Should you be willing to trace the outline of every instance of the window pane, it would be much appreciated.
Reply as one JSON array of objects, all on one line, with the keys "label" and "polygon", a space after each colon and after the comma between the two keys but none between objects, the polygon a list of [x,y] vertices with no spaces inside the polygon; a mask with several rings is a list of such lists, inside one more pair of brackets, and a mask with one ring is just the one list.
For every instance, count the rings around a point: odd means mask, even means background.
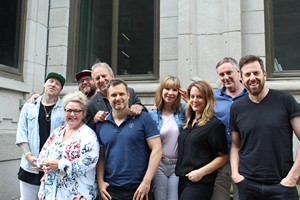
[{"label": "window pane", "polygon": [[17,69],[18,68],[19,54],[20,35],[21,17],[21,13],[22,15],[21,9],[22,1],[16,0],[1,0],[0,13],[0,64]]},{"label": "window pane", "polygon": [[[155,1],[125,0],[80,0],[79,34],[76,49],[77,68],[76,72],[86,68],[90,68],[95,62],[107,62],[112,68],[117,75],[144,75],[152,79],[158,70],[153,66],[158,53],[154,50],[158,45],[154,43],[154,34],[156,30],[154,27],[155,9]],[[131,76],[137,79],[144,78],[139,76]],[[153,52],[156,52],[155,57]]]},{"label": "window pane", "polygon": [[83,0],[80,6],[80,25],[79,32],[78,55],[78,62],[77,71],[84,69],[90,68],[94,63],[99,62],[107,62],[109,65],[111,61],[111,52],[112,30],[112,0],[87,0],[89,1]]},{"label": "window pane", "polygon": [[273,20],[274,28],[273,26],[274,36],[274,53],[275,67],[275,71],[290,70],[300,70],[300,23],[299,25],[300,17],[300,0],[277,0],[272,2],[273,6]]},{"label": "window pane", "polygon": [[118,66],[117,73],[122,75],[131,74],[153,74],[153,67],[154,31],[154,5],[153,1],[129,0],[119,0],[119,14],[118,35],[117,66]]}]

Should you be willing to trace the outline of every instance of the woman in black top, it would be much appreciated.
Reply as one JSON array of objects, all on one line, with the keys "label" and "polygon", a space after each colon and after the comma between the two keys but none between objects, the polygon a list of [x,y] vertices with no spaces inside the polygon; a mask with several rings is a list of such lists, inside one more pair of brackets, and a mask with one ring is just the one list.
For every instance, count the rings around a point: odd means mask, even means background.
[{"label": "woman in black top", "polygon": [[213,90],[209,84],[204,81],[193,82],[188,88],[187,93],[188,101],[186,109],[186,122],[178,139],[178,159],[176,167],[176,175],[179,176],[179,192],[180,200],[210,200],[213,192],[214,183],[217,173],[217,169],[223,166],[227,160],[227,148],[225,127],[220,120],[215,117],[214,108],[215,100]]}]

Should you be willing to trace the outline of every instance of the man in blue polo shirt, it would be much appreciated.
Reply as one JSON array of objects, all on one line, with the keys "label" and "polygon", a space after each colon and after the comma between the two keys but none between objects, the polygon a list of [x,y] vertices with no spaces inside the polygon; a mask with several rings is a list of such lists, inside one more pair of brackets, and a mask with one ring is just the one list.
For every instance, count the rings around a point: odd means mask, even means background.
[{"label": "man in blue polo shirt", "polygon": [[148,113],[143,112],[138,116],[132,116],[128,115],[130,111],[128,106],[129,94],[127,85],[122,79],[112,79],[107,86],[108,95],[108,99],[111,106],[112,110],[103,122],[98,122],[96,130],[101,146],[100,153],[100,158],[97,167],[97,178],[100,192],[103,200],[113,199],[116,200],[148,199],[148,194],[150,190],[151,183],[159,164],[162,154],[162,150],[159,132],[154,122]]},{"label": "man in blue polo shirt", "polygon": [[[227,137],[228,155],[230,155],[231,139],[231,132],[229,126],[230,108],[232,103],[242,97],[248,94],[247,90],[244,86],[240,80],[240,72],[238,64],[236,60],[230,57],[225,57],[217,63],[216,68],[219,78],[222,83],[222,87],[214,91],[215,96],[216,100],[215,111],[217,118],[221,120],[224,124],[226,128]],[[215,183],[214,191],[213,195],[212,200],[230,200],[230,190],[232,184],[234,188],[234,200],[239,200],[237,189],[234,183],[231,178],[231,169],[228,156],[228,161],[223,167],[218,170],[218,174]]]}]

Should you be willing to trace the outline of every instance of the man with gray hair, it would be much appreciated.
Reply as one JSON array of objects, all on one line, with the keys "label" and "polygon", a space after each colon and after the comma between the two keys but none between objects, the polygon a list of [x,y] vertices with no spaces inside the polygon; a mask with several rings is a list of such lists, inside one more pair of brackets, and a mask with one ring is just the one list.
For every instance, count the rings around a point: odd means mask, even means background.
[{"label": "man with gray hair", "polygon": [[[107,98],[107,85],[109,81],[115,78],[112,70],[108,64],[104,62],[93,64],[92,69],[92,78],[97,88],[97,93],[91,98],[89,102],[85,119],[87,125],[95,130],[97,122],[102,122],[111,110],[111,107]],[[129,88],[130,97],[129,102],[130,111],[129,115],[135,116],[140,114],[142,110],[147,111],[147,110],[143,105],[140,100],[137,96],[133,88]]]},{"label": "man with gray hair", "polygon": [[[216,98],[215,113],[218,119],[222,121],[226,128],[227,143],[228,151],[228,155],[230,155],[231,139],[231,134],[229,126],[230,107],[233,102],[248,94],[246,89],[240,80],[240,72],[238,64],[236,60],[230,57],[225,57],[217,63],[216,68],[219,78],[222,83],[222,87],[214,91],[215,97]],[[218,170],[218,174],[215,183],[214,191],[213,195],[212,200],[230,200],[230,189],[232,184],[234,191],[234,200],[238,200],[239,199],[236,185],[234,183],[231,178],[231,169],[229,160],[228,156],[228,161],[223,167]]]}]

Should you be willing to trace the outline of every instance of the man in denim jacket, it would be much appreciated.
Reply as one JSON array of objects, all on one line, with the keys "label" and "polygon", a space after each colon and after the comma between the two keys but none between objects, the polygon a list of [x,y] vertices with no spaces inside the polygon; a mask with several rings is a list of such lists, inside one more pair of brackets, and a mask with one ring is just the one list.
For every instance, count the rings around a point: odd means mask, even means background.
[{"label": "man in denim jacket", "polygon": [[63,113],[63,108],[61,100],[59,96],[63,88],[65,82],[65,78],[59,74],[51,71],[47,76],[44,85],[44,91],[43,95],[39,97],[32,103],[25,103],[21,111],[18,126],[16,138],[16,143],[23,153],[21,160],[21,164],[18,175],[20,182],[20,191],[22,200],[37,199],[37,195],[40,183],[40,180],[44,173],[31,169],[36,163],[36,159],[42,147],[52,130],[64,124]]}]

